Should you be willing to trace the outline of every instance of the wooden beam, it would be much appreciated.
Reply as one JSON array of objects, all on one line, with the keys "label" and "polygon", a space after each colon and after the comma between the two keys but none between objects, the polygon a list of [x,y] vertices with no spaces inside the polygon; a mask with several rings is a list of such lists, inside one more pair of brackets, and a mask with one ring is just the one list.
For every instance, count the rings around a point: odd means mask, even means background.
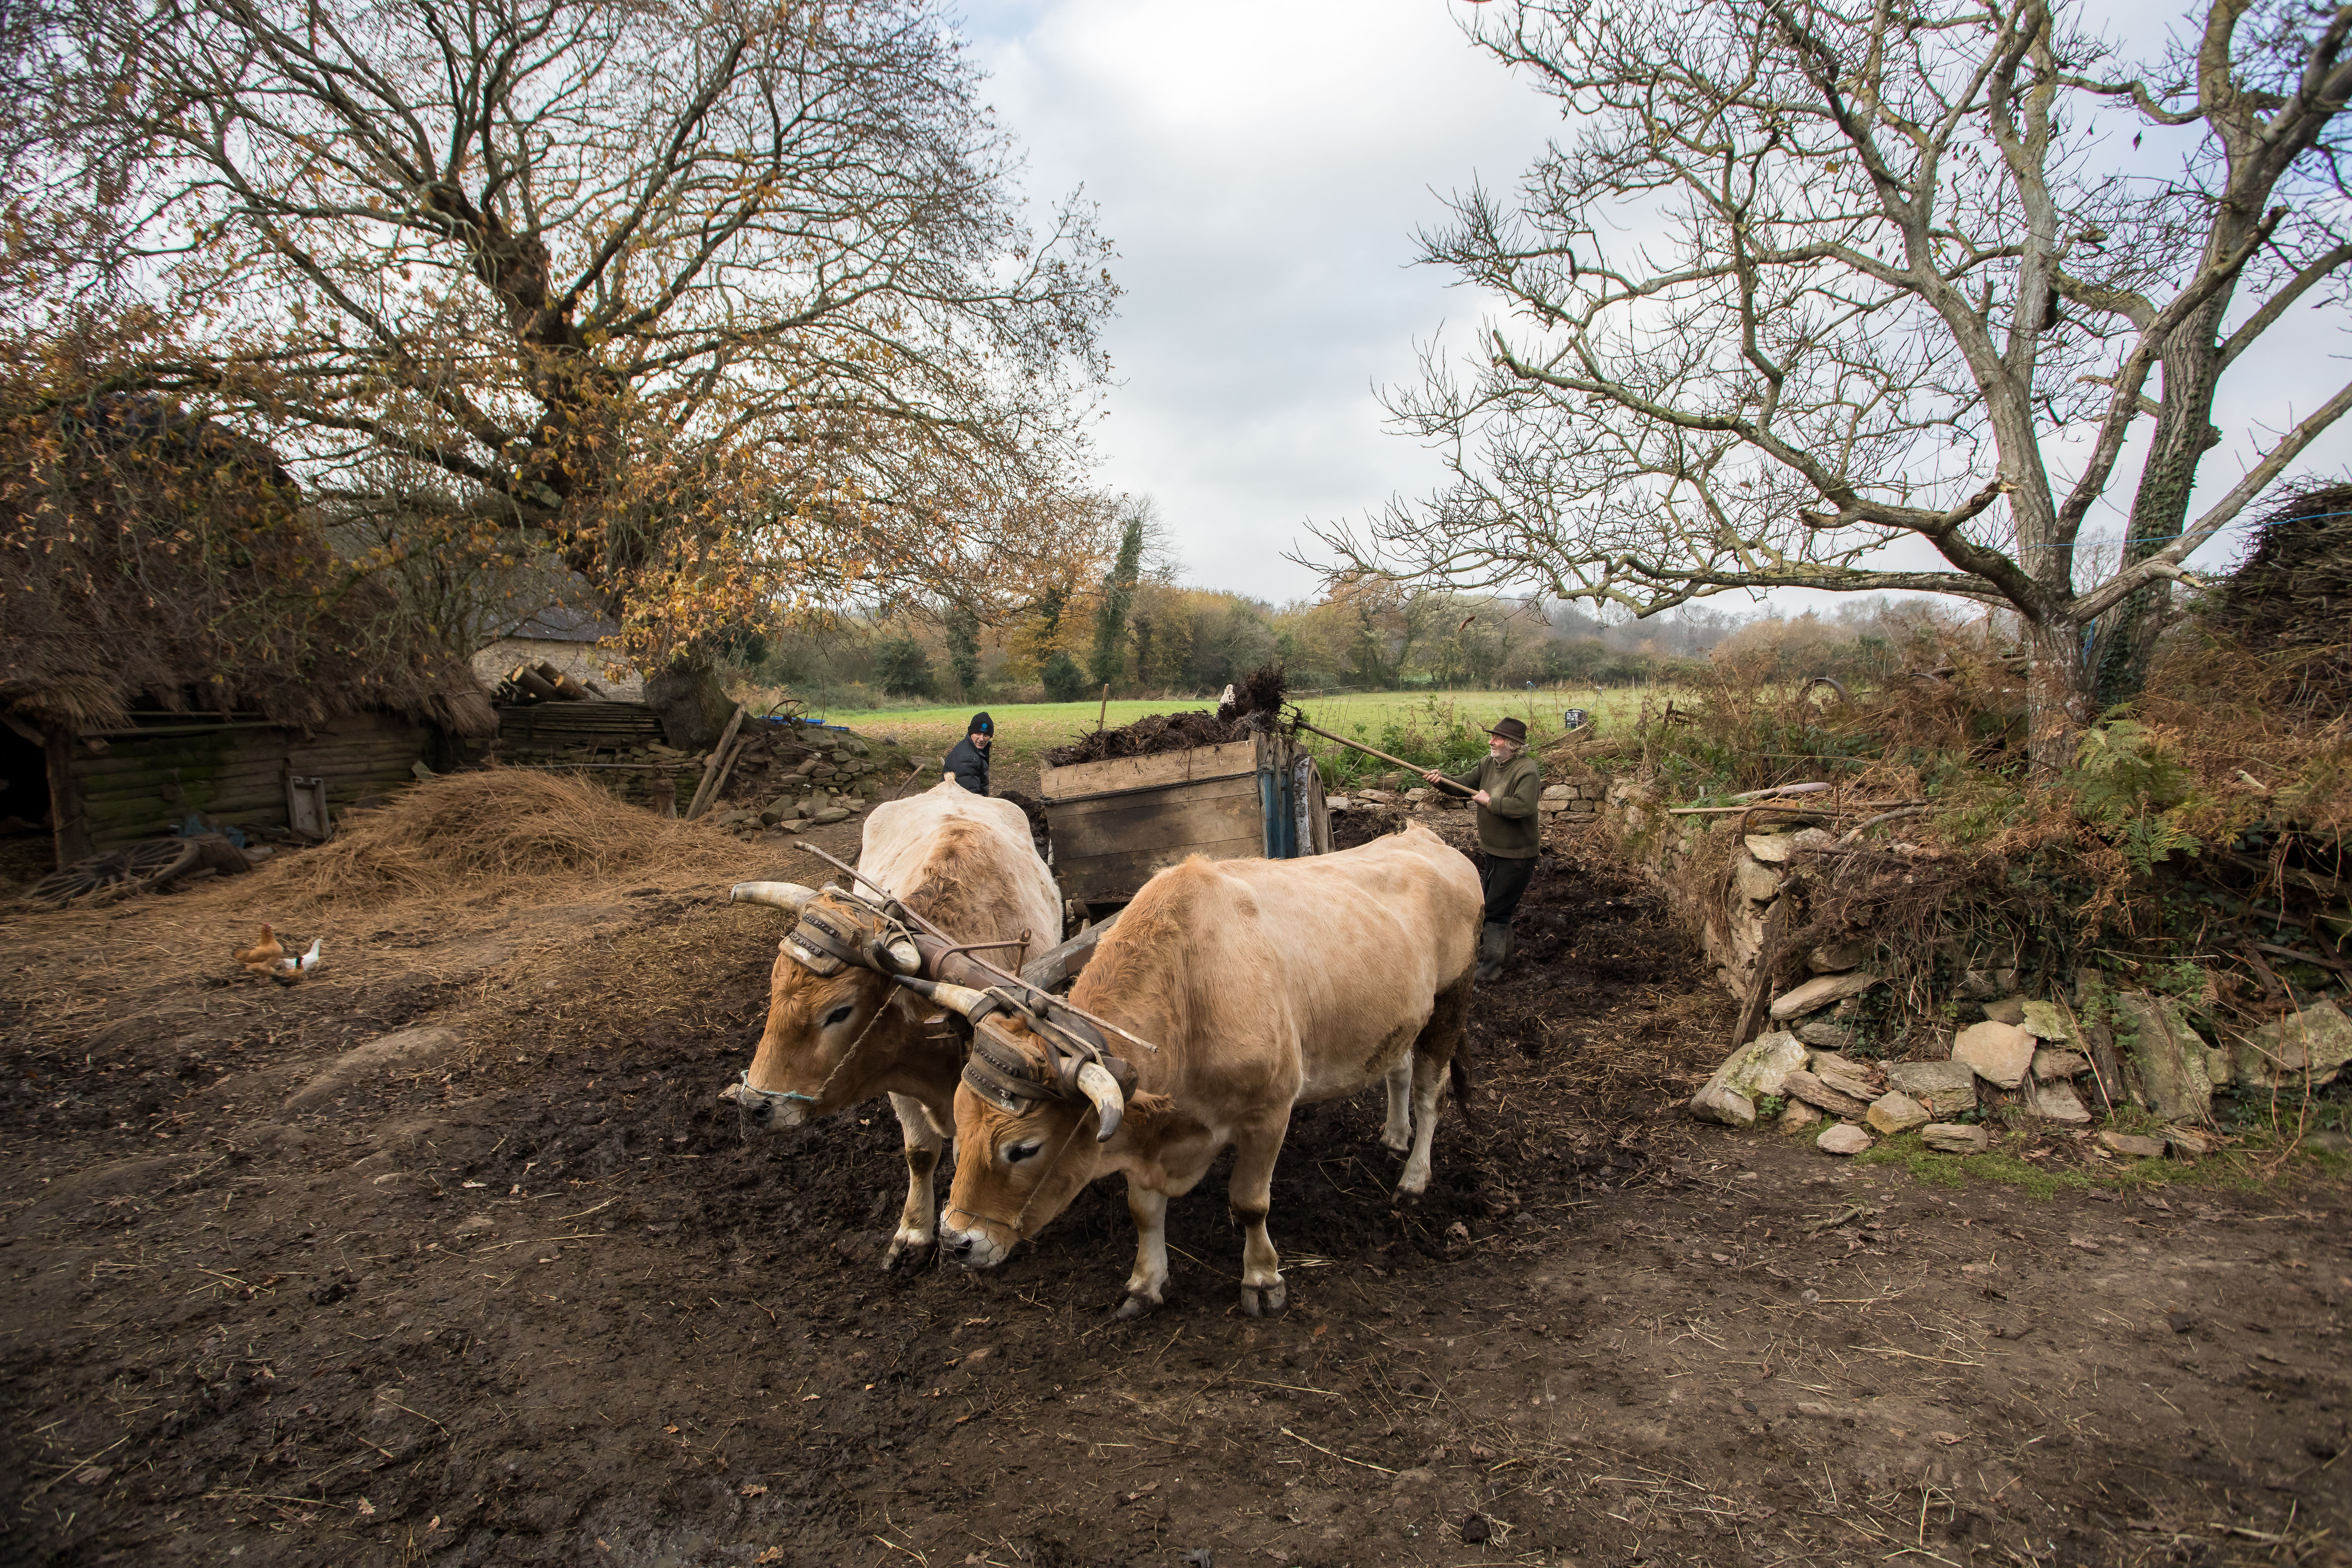
[{"label": "wooden beam", "polygon": [[1018,973],[1024,983],[1049,992],[1076,976],[1090,959],[1099,940],[1124,910],[1120,910],[1090,924],[1066,941],[1051,949],[1024,967]]},{"label": "wooden beam", "polygon": [[62,871],[94,853],[79,782],[73,771],[73,750],[79,742],[75,735],[63,728],[52,727],[44,731],[43,744],[49,793],[55,868]]},{"label": "wooden beam", "polygon": [[722,765],[728,761],[727,754],[748,710],[739,703],[718,743],[707,757],[704,777],[685,816],[686,820],[692,821],[702,814],[721,774]]}]

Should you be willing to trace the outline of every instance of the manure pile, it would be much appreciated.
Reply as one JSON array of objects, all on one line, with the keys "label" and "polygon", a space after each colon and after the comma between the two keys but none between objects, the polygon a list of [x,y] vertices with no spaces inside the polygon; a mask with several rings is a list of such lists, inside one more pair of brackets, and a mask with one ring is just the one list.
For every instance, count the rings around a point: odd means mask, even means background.
[{"label": "manure pile", "polygon": [[1268,665],[1234,683],[1232,700],[1213,711],[1200,710],[1149,715],[1129,725],[1089,733],[1072,744],[1048,750],[1044,759],[1052,765],[1062,766],[1120,758],[1147,756],[1248,739],[1281,710],[1286,681],[1279,667]]}]

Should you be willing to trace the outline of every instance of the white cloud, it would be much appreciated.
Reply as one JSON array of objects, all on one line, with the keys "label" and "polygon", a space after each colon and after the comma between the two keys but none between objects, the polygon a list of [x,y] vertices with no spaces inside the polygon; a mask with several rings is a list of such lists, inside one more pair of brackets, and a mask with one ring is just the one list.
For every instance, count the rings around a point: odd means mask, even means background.
[{"label": "white cloud", "polygon": [[1311,591],[1311,574],[1281,560],[1307,521],[1349,515],[1437,481],[1436,463],[1408,441],[1384,433],[1372,385],[1412,377],[1415,344],[1448,321],[1474,326],[1481,304],[1435,270],[1412,268],[1413,228],[1442,219],[1442,196],[1478,175],[1507,184],[1535,157],[1556,119],[1549,104],[1466,45],[1444,0],[1393,4],[1006,4],[968,5],[966,32],[991,78],[985,95],[1030,151],[1032,195],[1048,200],[1083,183],[1120,253],[1113,272],[1127,294],[1108,337],[1119,381],[1100,434],[1107,485],[1157,497],[1178,534],[1192,579],[1281,600]]},{"label": "white cloud", "polygon": [[[1119,382],[1100,430],[1104,484],[1156,497],[1178,535],[1192,580],[1280,600],[1312,591],[1312,574],[1280,559],[1300,544],[1304,521],[1355,516],[1397,494],[1423,494],[1443,477],[1433,457],[1384,428],[1373,387],[1416,378],[1415,345],[1440,331],[1459,353],[1488,305],[1437,270],[1412,267],[1414,228],[1444,220],[1444,196],[1478,181],[1509,188],[1559,125],[1554,103],[1467,45],[1456,24],[1464,0],[1297,0],[1284,6],[1167,0],[967,0],[962,26],[990,79],[984,95],[1029,151],[1031,195],[1047,203],[1082,184],[1119,251],[1113,273],[1127,293],[1107,336]],[[2258,435],[2323,402],[2344,379],[2344,321],[2334,310],[2262,346],[2235,370],[2221,401],[2225,445],[2206,458],[2200,504],[2224,491],[2252,459]],[[2144,12],[2100,0],[2095,18],[2137,49],[2152,46],[2158,29]],[[2338,426],[2298,468],[2336,471],[2352,460],[2352,430]],[[2143,168],[2160,154],[2158,140],[2133,156],[2129,125],[2107,142],[2110,155]],[[2241,548],[2233,535],[2207,547],[2194,564],[2226,567]],[[1889,564],[1937,565],[1922,547],[1899,551]],[[2121,512],[2103,506],[2092,526],[2119,536]]]}]

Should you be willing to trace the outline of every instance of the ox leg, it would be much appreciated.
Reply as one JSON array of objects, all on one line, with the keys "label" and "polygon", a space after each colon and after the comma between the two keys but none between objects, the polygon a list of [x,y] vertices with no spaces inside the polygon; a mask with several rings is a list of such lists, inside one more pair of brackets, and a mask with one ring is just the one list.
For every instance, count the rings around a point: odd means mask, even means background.
[{"label": "ox leg", "polygon": [[934,1175],[944,1142],[944,1133],[927,1107],[919,1100],[895,1092],[888,1096],[901,1125],[908,1183],[905,1205],[884,1261],[885,1271],[919,1267],[931,1258],[937,1243]]},{"label": "ox leg", "polygon": [[1431,1173],[1433,1143],[1437,1117],[1437,1105],[1447,1071],[1447,1062],[1416,1053],[1413,1058],[1413,1108],[1415,1131],[1412,1150],[1397,1184],[1400,1193],[1417,1196],[1425,1191]]},{"label": "ox leg", "polygon": [[1235,1142],[1235,1157],[1228,1192],[1233,1219],[1244,1228],[1241,1302],[1244,1312],[1252,1317],[1276,1315],[1286,1306],[1286,1286],[1279,1271],[1279,1256],[1267,1233],[1271,1179],[1287,1126],[1287,1107],[1270,1126],[1241,1129]]},{"label": "ox leg", "polygon": [[1168,1194],[1142,1186],[1131,1173],[1128,1180],[1128,1205],[1139,1236],[1135,1267],[1125,1286],[1126,1295],[1116,1315],[1122,1320],[1134,1320],[1161,1306],[1169,1276],[1165,1226]]},{"label": "ox leg", "polygon": [[1408,1050],[1385,1075],[1387,1100],[1387,1118],[1381,1138],[1383,1146],[1395,1152],[1405,1153],[1411,1146],[1412,1124],[1411,1108],[1413,1070],[1413,1055]]},{"label": "ox leg", "polygon": [[1474,983],[1473,975],[1466,973],[1436,996],[1431,1016],[1423,1027],[1412,1051],[1414,1121],[1414,1142],[1397,1186],[1400,1193],[1416,1197],[1425,1190],[1429,1180],[1438,1099],[1462,1049]]}]

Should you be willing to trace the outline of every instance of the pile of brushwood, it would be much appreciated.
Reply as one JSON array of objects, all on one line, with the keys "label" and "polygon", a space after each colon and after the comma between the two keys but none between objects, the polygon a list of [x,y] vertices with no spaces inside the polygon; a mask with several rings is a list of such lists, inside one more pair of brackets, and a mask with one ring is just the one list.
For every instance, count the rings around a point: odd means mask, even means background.
[{"label": "pile of brushwood", "polygon": [[1232,699],[1213,711],[1200,710],[1150,715],[1121,728],[1097,731],[1071,744],[1046,751],[1045,760],[1055,766],[1152,755],[1231,742],[1248,738],[1279,716],[1285,692],[1285,678],[1279,667],[1269,664],[1234,684]]},{"label": "pile of brushwood", "polygon": [[2352,697],[2352,484],[2303,489],[2272,510],[2254,530],[2252,549],[2232,575],[2218,585],[2200,607],[2200,616],[2213,632],[2232,637],[2248,652],[2271,657],[2287,679],[2274,699],[2340,710]]}]

